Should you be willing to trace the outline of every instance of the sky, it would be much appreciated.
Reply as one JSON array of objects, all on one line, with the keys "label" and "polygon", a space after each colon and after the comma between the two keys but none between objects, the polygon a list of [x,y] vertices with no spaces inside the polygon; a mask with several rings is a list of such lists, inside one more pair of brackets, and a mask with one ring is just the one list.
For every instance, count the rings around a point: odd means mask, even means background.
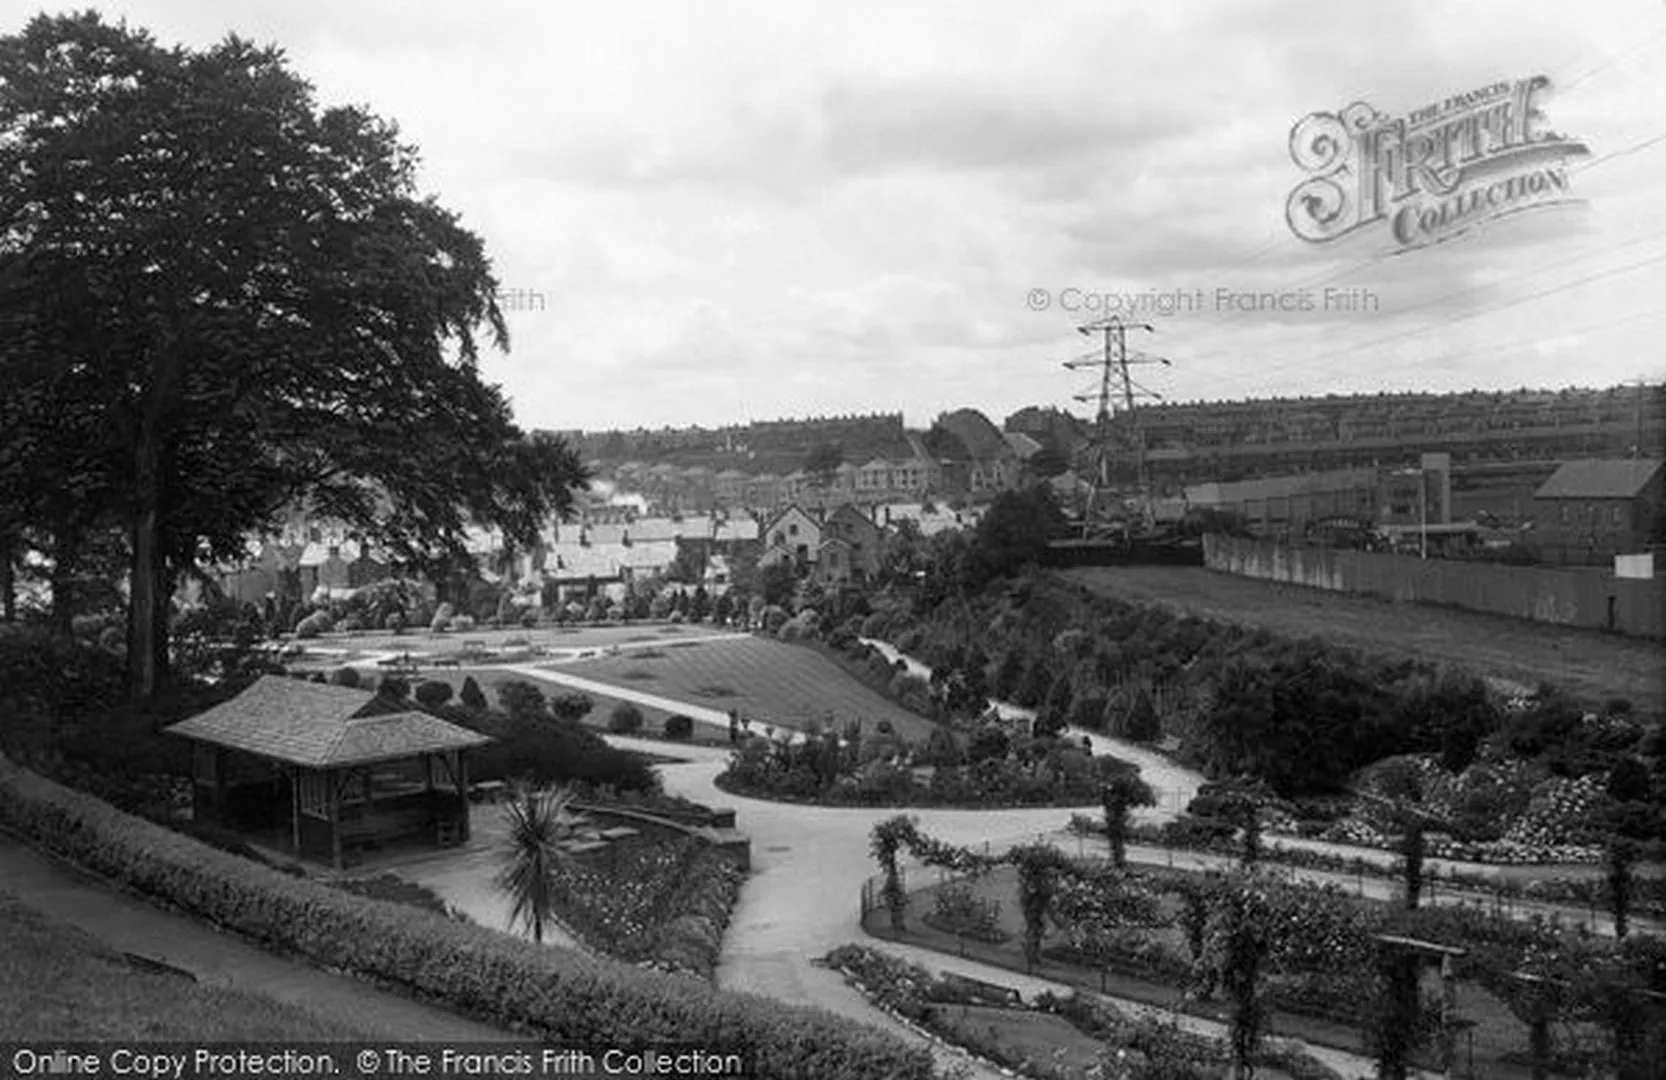
[{"label": "sky", "polygon": [[[206,47],[230,33],[282,48],[325,105],[359,104],[394,122],[422,154],[421,184],[484,239],[501,287],[511,350],[482,358],[484,376],[507,389],[523,427],[550,429],[715,426],[789,417],[899,411],[917,428],[948,409],[978,407],[997,422],[1027,404],[1090,412],[1094,373],[1062,366],[1096,345],[1076,327],[1111,314],[1152,328],[1126,334],[1135,369],[1141,387],[1169,402],[1341,393],[1596,386],[1665,378],[1666,288],[1666,4],[1663,0],[1402,2],[1262,0],[814,3],[785,0],[642,0],[628,5],[541,0],[135,0],[94,5],[173,44]],[[1491,220],[1446,242],[1399,252],[1387,220],[1322,243],[1299,238],[1286,217],[1291,190],[1310,177],[1292,159],[1292,128],[1304,117],[1363,102],[1394,119],[1480,88],[1548,75],[1537,124],[1589,149],[1567,161],[1570,202]],[[32,11],[0,20],[9,33]]]}]

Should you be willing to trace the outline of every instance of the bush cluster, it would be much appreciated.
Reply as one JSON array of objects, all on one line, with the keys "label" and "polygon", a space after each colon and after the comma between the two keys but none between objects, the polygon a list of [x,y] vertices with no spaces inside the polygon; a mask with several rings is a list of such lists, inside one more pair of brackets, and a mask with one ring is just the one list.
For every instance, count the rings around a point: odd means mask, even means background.
[{"label": "bush cluster", "polygon": [[872,736],[824,732],[793,743],[751,736],[732,754],[729,765],[716,781],[722,789],[749,796],[861,806],[943,805],[948,806],[1086,805],[1098,803],[1103,782],[1121,765],[1112,758],[1093,756],[1078,743],[1050,737],[1012,737],[1002,728],[991,726],[962,734],[938,727],[926,741],[913,742],[883,730]]},{"label": "bush cluster", "polygon": [[1184,761],[1214,776],[1255,774],[1286,796],[1337,791],[1355,770],[1386,757],[1416,753],[1436,755],[1454,774],[1490,751],[1539,762],[1554,775],[1574,777],[1605,771],[1627,756],[1653,761],[1653,800],[1666,801],[1666,784],[1658,751],[1660,727],[1639,721],[1625,702],[1611,702],[1594,711],[1549,687],[1509,709],[1474,675],[1429,663],[1375,658],[1316,639],[1296,640],[1108,598],[1047,574],[993,581],[974,597],[916,595],[910,603],[869,615],[860,625],[933,668],[934,683],[960,678],[1002,700],[1038,710],[1044,728],[1067,723],[1133,739],[1173,738]]},{"label": "bush cluster", "polygon": [[757,1073],[787,1080],[862,1080],[875,1076],[933,1080],[932,1056],[886,1034],[822,1013],[712,990],[711,986],[595,961],[558,947],[534,950],[507,936],[412,908],[346,894],[321,883],[284,875],[209,848],[0,761],[0,822],[53,851],[142,894],[153,896],[275,949],[401,987],[505,1027],[519,1025],[550,1041],[633,1046],[670,1041],[736,1048],[754,1056]]},{"label": "bush cluster", "polygon": [[482,780],[528,780],[536,784],[560,784],[577,781],[622,790],[657,791],[658,776],[640,755],[609,746],[604,737],[575,721],[553,717],[543,692],[530,682],[509,681],[498,687],[502,711],[468,708],[468,683],[464,689],[462,707],[445,705],[437,711],[445,719],[494,738],[494,742],[471,753],[470,774]]}]

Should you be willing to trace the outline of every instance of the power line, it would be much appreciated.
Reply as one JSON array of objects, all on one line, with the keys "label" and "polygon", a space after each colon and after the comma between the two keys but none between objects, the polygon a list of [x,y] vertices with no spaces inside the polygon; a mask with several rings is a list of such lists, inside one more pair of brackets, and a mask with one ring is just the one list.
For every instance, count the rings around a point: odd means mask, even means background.
[{"label": "power line", "polygon": [[[1635,323],[1666,317],[1666,309],[1657,309],[1617,319],[1605,320],[1570,329],[1552,339],[1540,337],[1482,346],[1389,364],[1376,363],[1372,365],[1373,372],[1381,374],[1394,373],[1440,365],[1493,353],[1521,349],[1550,342],[1565,340],[1579,334],[1599,334]],[[1276,365],[1257,369],[1253,374],[1259,376],[1279,369]],[[1241,380],[1232,385],[1244,385]]]},{"label": "power line", "polygon": [[[1324,273],[1311,280],[1279,290],[1283,292],[1304,291],[1335,283],[1359,270],[1402,254],[1398,249],[1376,253],[1341,269]],[[1666,140],[1666,132],[1627,147],[1608,153],[1578,167],[1573,171],[1581,173],[1610,161],[1637,153]],[[1492,283],[1490,287],[1531,276],[1590,257],[1595,254],[1609,254],[1644,241],[1666,235],[1665,231],[1650,234],[1643,238],[1581,255],[1547,267],[1541,267],[1502,282]],[[1198,354],[1194,359],[1204,359],[1222,355],[1232,350],[1228,347]],[[1225,317],[1243,316],[1254,312],[1233,308],[1221,314]],[[1295,361],[1299,364],[1309,361]]]},{"label": "power line", "polygon": [[1577,175],[1613,160],[1633,155],[1666,140],[1666,132],[1654,136],[1628,147],[1606,153],[1590,161],[1581,164],[1570,170],[1572,174]]},{"label": "power line", "polygon": [[1426,367],[1487,354],[1531,347],[1568,339],[1576,335],[1601,333],[1635,323],[1666,317],[1666,307],[1617,319],[1601,321],[1568,329],[1552,338],[1538,337],[1488,345],[1388,365],[1373,364],[1373,372],[1397,372],[1419,367]]},{"label": "power line", "polygon": [[1666,36],[1666,28],[1661,28],[1640,42],[1623,52],[1611,57],[1564,86],[1555,88],[1560,92],[1570,91],[1601,72],[1649,47]]},{"label": "power line", "polygon": [[[1589,251],[1561,262],[1534,269],[1497,282],[1488,283],[1458,292],[1445,294],[1403,310],[1398,314],[1407,314],[1445,303],[1455,299],[1497,288],[1502,285],[1534,277],[1545,272],[1637,245],[1666,235],[1666,229],[1602,251]],[[1455,313],[1451,318],[1392,335],[1390,339],[1375,339],[1348,348],[1368,348],[1382,341],[1441,329],[1446,325],[1511,307],[1524,302],[1583,284],[1590,279],[1578,279],[1528,297],[1519,297],[1494,306],[1469,312]],[[1329,361],[1334,354],[1326,353],[1262,367],[1258,373],[1263,374],[1302,368]],[[1601,272],[1598,277],[1644,267],[1662,259],[1650,259],[1630,266]]]},{"label": "power line", "polygon": [[[1420,326],[1401,331],[1353,346],[1352,349],[1368,349],[1418,334],[1424,334],[1452,325],[1553,295],[1571,289],[1666,261],[1666,254],[1662,254],[1624,267],[1614,268],[1554,287],[1474,311],[1455,315],[1432,326]],[[1339,358],[1339,354],[1328,353],[1305,362]]]}]

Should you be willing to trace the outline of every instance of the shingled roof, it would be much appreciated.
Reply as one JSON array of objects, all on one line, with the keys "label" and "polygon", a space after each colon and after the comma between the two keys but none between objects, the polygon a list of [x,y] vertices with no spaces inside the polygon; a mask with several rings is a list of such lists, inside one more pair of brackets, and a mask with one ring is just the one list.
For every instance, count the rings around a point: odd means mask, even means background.
[{"label": "shingled roof", "polygon": [[1639,495],[1662,467],[1661,460],[1641,459],[1619,460],[1585,460],[1565,462],[1535,491],[1535,498],[1629,499]]},{"label": "shingled roof", "polygon": [[290,764],[311,768],[330,768],[373,763],[483,746],[492,739],[419,711],[361,717],[376,699],[374,693],[278,676],[265,676],[233,699],[165,729],[167,733]]}]

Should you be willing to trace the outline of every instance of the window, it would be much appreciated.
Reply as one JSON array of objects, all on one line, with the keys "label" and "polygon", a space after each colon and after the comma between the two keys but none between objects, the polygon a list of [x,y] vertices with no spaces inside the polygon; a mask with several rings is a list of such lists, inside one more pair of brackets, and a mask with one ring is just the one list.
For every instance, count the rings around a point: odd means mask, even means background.
[{"label": "window", "polygon": [[1570,508],[1566,505],[1560,506],[1559,519],[1560,523],[1564,525],[1568,524],[1570,520]]},{"label": "window", "polygon": [[1611,521],[1614,526],[1618,527],[1622,525],[1622,507],[1617,504],[1612,507],[1611,514]]},{"label": "window", "polygon": [[797,524],[791,524],[788,528],[788,534],[791,536],[796,537],[799,531]]}]

